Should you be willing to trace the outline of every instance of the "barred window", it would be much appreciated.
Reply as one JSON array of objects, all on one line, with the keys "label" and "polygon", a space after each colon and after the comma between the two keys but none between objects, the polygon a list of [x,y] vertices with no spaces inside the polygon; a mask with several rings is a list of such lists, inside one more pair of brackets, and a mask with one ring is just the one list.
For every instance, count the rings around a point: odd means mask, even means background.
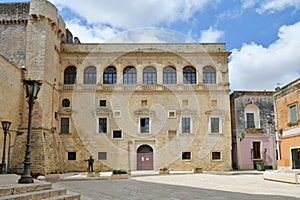
[{"label": "barred window", "polygon": [[104,71],[103,80],[103,84],[116,84],[117,80],[117,75],[116,68],[112,66],[107,67]]},{"label": "barred window", "polygon": [[219,118],[211,118],[211,132],[214,133],[219,133],[220,129],[219,124]]},{"label": "barred window", "polygon": [[187,66],[183,68],[183,80],[184,84],[196,84],[196,71],[194,67],[190,66]]},{"label": "barred window", "polygon": [[166,84],[175,84],[177,83],[177,79],[176,70],[175,68],[171,66],[168,66],[164,68],[163,71],[163,83]]},{"label": "barred window", "polygon": [[84,71],[84,84],[96,84],[96,67],[92,66],[87,67]]},{"label": "barred window", "polygon": [[149,133],[149,131],[150,119],[148,118],[140,118],[140,133]]},{"label": "barred window", "polygon": [[76,67],[74,66],[69,66],[71,67],[67,67],[64,71],[64,84],[75,84],[76,80]]},{"label": "barred window", "polygon": [[69,133],[69,118],[61,118],[61,133]]},{"label": "barred window", "polygon": [[62,102],[62,107],[69,107],[70,106],[70,102],[69,99],[63,99]]},{"label": "barred window", "polygon": [[99,133],[107,133],[107,118],[99,118]]},{"label": "barred window", "polygon": [[206,84],[216,84],[216,71],[213,67],[209,66],[205,67],[203,69],[203,83]]},{"label": "barred window", "polygon": [[185,133],[191,133],[191,121],[189,117],[185,117],[187,118],[182,118],[181,121],[182,131],[180,132]]},{"label": "barred window", "polygon": [[156,84],[157,82],[157,76],[156,69],[154,67],[150,66],[149,66],[145,68],[143,72],[143,84]]},{"label": "barred window", "polygon": [[137,82],[137,77],[136,68],[132,66],[129,66],[125,68],[123,72],[123,84],[136,84]]}]

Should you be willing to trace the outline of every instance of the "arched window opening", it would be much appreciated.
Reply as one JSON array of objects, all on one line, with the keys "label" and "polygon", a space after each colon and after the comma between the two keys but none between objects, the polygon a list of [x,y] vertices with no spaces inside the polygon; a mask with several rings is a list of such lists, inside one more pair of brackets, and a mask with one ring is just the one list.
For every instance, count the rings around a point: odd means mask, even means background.
[{"label": "arched window opening", "polygon": [[104,71],[103,82],[103,84],[116,84],[117,80],[117,75],[116,68],[112,66],[107,67]]},{"label": "arched window opening", "polygon": [[153,152],[153,150],[151,146],[147,145],[143,145],[141,146],[137,149],[137,153],[148,153]]},{"label": "arched window opening", "polygon": [[136,84],[137,82],[137,75],[136,68],[132,66],[129,66],[125,68],[123,72],[123,84]]},{"label": "arched window opening", "polygon": [[203,68],[203,83],[206,84],[216,84],[216,71],[213,67],[209,66],[207,66]]},{"label": "arched window opening", "polygon": [[69,99],[63,99],[62,102],[62,107],[69,107],[70,106],[70,102]]},{"label": "arched window opening", "polygon": [[149,66],[145,68],[144,67],[143,74],[143,84],[156,84],[157,82],[157,76],[156,69],[154,67],[150,66]]},{"label": "arched window opening", "polygon": [[170,66],[166,66],[163,70],[163,83],[166,84],[175,84],[177,83],[177,79],[176,70],[174,67]]},{"label": "arched window opening", "polygon": [[71,67],[67,67],[64,71],[64,84],[75,84],[76,80],[76,67],[74,66],[69,66]]},{"label": "arched window opening", "polygon": [[96,67],[92,66],[87,67],[84,71],[84,84],[96,84]]},{"label": "arched window opening", "polygon": [[194,67],[190,66],[187,66],[183,68],[183,80],[184,84],[196,84],[196,71]]},{"label": "arched window opening", "polygon": [[250,104],[245,107],[245,127],[248,128],[260,128],[260,122],[259,109],[256,105],[252,104]]}]

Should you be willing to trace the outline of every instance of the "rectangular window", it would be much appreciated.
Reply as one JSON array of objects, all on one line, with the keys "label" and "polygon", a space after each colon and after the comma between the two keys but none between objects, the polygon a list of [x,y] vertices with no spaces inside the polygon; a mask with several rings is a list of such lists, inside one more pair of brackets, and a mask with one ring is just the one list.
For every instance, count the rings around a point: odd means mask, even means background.
[{"label": "rectangular window", "polygon": [[114,111],[113,112],[113,117],[116,118],[121,118],[121,111],[120,110],[116,110]]},{"label": "rectangular window", "polygon": [[98,152],[98,160],[107,160],[107,152]]},{"label": "rectangular window", "polygon": [[212,152],[212,160],[221,160],[221,152]]},{"label": "rectangular window", "polygon": [[115,139],[119,138],[122,138],[122,131],[120,130],[113,130],[113,138],[117,138]]},{"label": "rectangular window", "polygon": [[141,105],[142,107],[147,106],[147,100],[141,100]]},{"label": "rectangular window", "polygon": [[100,100],[100,107],[106,107],[106,100]]},{"label": "rectangular window", "polygon": [[219,133],[220,131],[219,122],[219,118],[211,118],[211,133]]},{"label": "rectangular window", "polygon": [[183,118],[181,119],[182,131],[181,129],[182,133],[191,133],[191,121],[189,117],[185,117],[187,118]]},{"label": "rectangular window", "polygon": [[68,160],[76,160],[76,152],[68,152]]},{"label": "rectangular window", "polygon": [[61,118],[61,133],[69,133],[69,118]]},{"label": "rectangular window", "polygon": [[217,100],[211,100],[211,105],[212,107],[216,107],[217,105]]},{"label": "rectangular window", "polygon": [[174,111],[168,111],[168,118],[176,118],[176,112]]},{"label": "rectangular window", "polygon": [[295,103],[294,105],[293,105],[289,107],[290,117],[290,122],[297,122],[298,121],[297,112],[297,108]]},{"label": "rectangular window", "polygon": [[99,133],[107,133],[107,118],[99,118]]},{"label": "rectangular window", "polygon": [[140,118],[140,133],[149,133],[149,129],[150,119],[148,118]]},{"label": "rectangular window", "polygon": [[247,128],[255,128],[254,113],[246,113],[246,117],[247,119],[246,120]]},{"label": "rectangular window", "polygon": [[191,152],[182,152],[182,160],[191,160]]},{"label": "rectangular window", "polygon": [[177,131],[175,130],[168,130],[168,138],[171,139],[176,138]]}]

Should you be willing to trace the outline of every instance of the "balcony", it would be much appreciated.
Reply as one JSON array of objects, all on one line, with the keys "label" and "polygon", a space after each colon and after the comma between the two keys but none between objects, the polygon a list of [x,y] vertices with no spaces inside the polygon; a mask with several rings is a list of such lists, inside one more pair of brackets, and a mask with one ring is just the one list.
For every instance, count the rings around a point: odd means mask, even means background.
[{"label": "balcony", "polygon": [[59,90],[62,91],[76,90],[77,91],[207,91],[212,90],[217,91],[215,90],[224,91],[229,90],[229,85],[225,83],[226,84],[214,84],[210,85],[198,84],[190,84],[192,85],[184,84],[131,84],[133,85],[127,84],[116,84],[112,85],[106,84],[59,84]]},{"label": "balcony", "polygon": [[261,134],[263,133],[262,130],[259,125],[260,122],[258,121],[245,121],[245,128],[246,134]]}]

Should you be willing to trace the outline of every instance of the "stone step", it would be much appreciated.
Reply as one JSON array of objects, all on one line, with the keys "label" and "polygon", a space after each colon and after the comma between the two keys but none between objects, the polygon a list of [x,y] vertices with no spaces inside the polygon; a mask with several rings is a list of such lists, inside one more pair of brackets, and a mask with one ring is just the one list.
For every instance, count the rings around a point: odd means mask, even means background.
[{"label": "stone step", "polygon": [[41,199],[41,200],[45,199],[43,200],[80,200],[81,195],[79,194],[65,194],[63,195],[58,196],[54,197],[46,198]]},{"label": "stone step", "polygon": [[46,198],[58,196],[67,194],[66,193],[66,189],[60,189],[54,188],[56,189],[51,188],[51,189],[40,190],[38,191],[34,191],[22,193],[10,195],[0,197],[0,200],[33,200]]},{"label": "stone step", "polygon": [[26,184],[15,184],[1,185],[0,190],[0,197],[5,196],[16,194],[24,193],[28,192],[37,191],[48,189],[51,189],[53,184],[45,182],[45,183],[40,182],[42,183]]}]

